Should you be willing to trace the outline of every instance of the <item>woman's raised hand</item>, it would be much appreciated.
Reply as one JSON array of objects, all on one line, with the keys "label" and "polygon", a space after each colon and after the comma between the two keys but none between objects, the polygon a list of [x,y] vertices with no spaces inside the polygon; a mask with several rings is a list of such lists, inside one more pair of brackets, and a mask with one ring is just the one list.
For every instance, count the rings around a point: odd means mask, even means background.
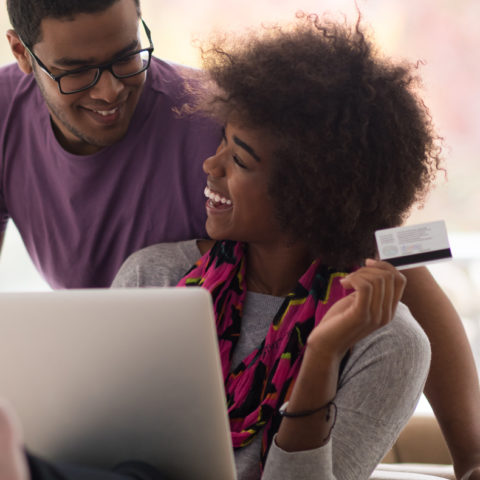
[{"label": "woman's raised hand", "polygon": [[350,274],[341,280],[342,286],[354,291],[337,302],[331,307],[317,327],[312,331],[308,339],[308,349],[336,358],[342,358],[347,350],[360,340],[379,328],[387,324],[393,318],[398,303],[403,293],[406,283],[405,277],[389,263],[375,260],[367,259],[365,266]]}]

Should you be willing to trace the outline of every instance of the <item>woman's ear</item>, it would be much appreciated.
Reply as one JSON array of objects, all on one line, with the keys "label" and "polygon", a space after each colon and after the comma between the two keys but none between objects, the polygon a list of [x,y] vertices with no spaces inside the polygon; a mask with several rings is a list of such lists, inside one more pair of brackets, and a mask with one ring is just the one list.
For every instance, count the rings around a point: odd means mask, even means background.
[{"label": "woman's ear", "polygon": [[32,69],[32,62],[31,57],[29,53],[20,39],[18,35],[14,30],[9,29],[6,34],[12,52],[16,59],[20,69],[26,74],[31,74],[33,70]]}]

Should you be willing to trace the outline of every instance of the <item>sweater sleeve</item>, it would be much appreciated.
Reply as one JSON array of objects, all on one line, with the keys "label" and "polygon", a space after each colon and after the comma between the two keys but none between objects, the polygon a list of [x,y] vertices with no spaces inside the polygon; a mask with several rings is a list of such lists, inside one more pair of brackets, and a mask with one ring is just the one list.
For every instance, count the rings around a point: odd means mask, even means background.
[{"label": "sweater sleeve", "polygon": [[[330,441],[320,448],[294,453],[283,451],[273,441],[261,480],[366,480],[393,444],[402,428],[413,412],[423,389],[429,368],[430,350],[428,339],[405,305],[399,304],[395,317],[389,324],[373,333],[355,345],[339,379],[335,402],[338,410],[337,417]],[[177,243],[153,245],[133,254],[125,261],[113,282],[112,287],[174,286],[200,255],[195,240]],[[252,471],[245,478],[259,478],[259,473]]]},{"label": "sweater sleeve", "polygon": [[157,287],[162,287],[175,286],[200,256],[195,239],[181,242],[156,244],[137,251],[128,257],[123,264],[113,281],[112,288]]},{"label": "sweater sleeve", "polygon": [[400,304],[393,320],[386,326],[378,330],[355,345],[340,378],[335,402],[338,409],[337,419],[329,442],[320,448],[294,453],[285,452],[273,443],[269,452],[262,480],[357,480],[368,479],[371,473],[391,447],[405,424],[413,413],[423,389],[430,363],[430,345],[424,332],[413,318],[405,305]]}]

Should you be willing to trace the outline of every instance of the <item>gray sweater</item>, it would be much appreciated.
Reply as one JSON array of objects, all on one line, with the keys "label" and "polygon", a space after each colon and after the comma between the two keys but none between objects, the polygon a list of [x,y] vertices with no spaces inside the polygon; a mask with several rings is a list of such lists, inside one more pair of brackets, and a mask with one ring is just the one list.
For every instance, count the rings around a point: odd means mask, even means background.
[{"label": "gray sweater", "polygon": [[[273,441],[262,477],[259,469],[260,435],[248,446],[235,452],[238,480],[318,480],[357,480],[368,479],[373,470],[393,444],[398,434],[413,412],[423,389],[430,363],[430,347],[426,335],[414,319],[405,305],[399,304],[394,318],[389,324],[373,333],[355,345],[339,380],[339,386],[335,400],[338,410],[337,420],[330,441],[319,449],[290,453],[282,450]],[[200,255],[195,240],[183,242],[153,245],[133,254],[124,264],[113,282],[112,287],[174,286]],[[262,341],[283,298],[249,292],[244,305],[241,336],[234,353],[233,362],[237,363],[250,353]]]}]

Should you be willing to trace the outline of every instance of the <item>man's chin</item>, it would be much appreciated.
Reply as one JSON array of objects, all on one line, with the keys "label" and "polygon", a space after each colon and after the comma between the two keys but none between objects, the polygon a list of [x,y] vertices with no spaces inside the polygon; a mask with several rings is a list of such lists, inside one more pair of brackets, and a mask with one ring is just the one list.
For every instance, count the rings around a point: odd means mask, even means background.
[{"label": "man's chin", "polygon": [[127,127],[116,131],[106,132],[100,136],[97,131],[96,134],[86,134],[76,133],[74,137],[69,139],[63,137],[63,142],[57,135],[57,138],[64,149],[74,154],[81,155],[91,155],[103,149],[111,146],[117,143],[123,139],[127,132]]},{"label": "man's chin", "polygon": [[78,118],[72,119],[55,115],[51,113],[52,123],[55,135],[62,148],[71,153],[77,155],[90,155],[97,152],[102,149],[113,145],[123,139],[127,132],[131,117],[127,120],[124,118],[112,124],[103,125],[95,121],[88,115],[82,115]]}]

